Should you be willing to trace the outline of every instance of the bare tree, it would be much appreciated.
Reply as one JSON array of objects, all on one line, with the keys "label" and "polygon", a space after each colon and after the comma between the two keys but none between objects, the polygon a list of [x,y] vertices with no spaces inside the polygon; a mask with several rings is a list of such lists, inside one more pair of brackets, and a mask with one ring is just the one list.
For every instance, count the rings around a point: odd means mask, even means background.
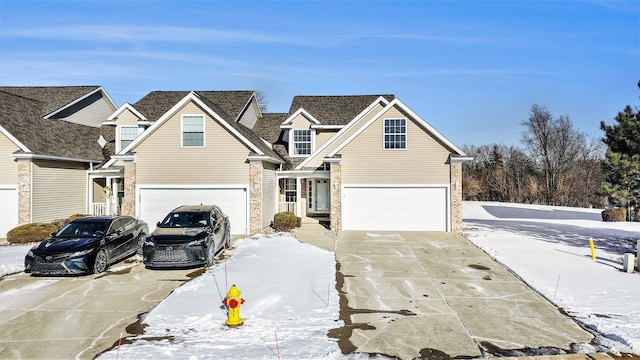
[{"label": "bare tree", "polygon": [[577,160],[586,146],[585,136],[574,129],[573,125],[568,116],[564,116],[554,119],[549,111],[544,107],[534,104],[532,107],[529,119],[521,124],[527,128],[522,135],[522,142],[539,165],[542,174],[544,194],[543,203],[550,205],[559,204],[558,191],[562,176],[566,174],[577,164]]},{"label": "bare tree", "polygon": [[268,103],[266,94],[262,91],[258,90],[259,91],[255,91],[257,102],[262,113],[267,112],[268,108]]}]

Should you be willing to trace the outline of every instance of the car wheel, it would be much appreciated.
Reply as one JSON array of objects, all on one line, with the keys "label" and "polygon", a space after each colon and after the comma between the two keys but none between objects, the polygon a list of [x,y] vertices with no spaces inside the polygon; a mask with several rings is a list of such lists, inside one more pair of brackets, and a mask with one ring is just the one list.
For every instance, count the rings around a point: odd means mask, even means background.
[{"label": "car wheel", "polygon": [[146,234],[142,233],[138,238],[137,243],[137,249],[136,254],[138,255],[142,255],[143,253],[143,246],[146,239]]},{"label": "car wheel", "polygon": [[95,259],[94,260],[93,270],[95,274],[97,274],[102,273],[106,271],[108,266],[108,260],[107,253],[105,249],[101,249],[96,255]]}]

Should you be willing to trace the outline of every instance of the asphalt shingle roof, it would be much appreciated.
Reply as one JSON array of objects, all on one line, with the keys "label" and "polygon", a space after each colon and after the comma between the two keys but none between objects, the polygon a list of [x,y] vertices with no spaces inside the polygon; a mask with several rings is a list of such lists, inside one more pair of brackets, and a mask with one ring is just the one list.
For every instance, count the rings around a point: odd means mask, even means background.
[{"label": "asphalt shingle roof", "polygon": [[61,120],[44,119],[43,116],[50,113],[99,88],[98,86],[73,86],[69,87],[0,87],[0,125],[34,154],[77,159],[100,161],[104,159],[103,150],[97,142],[101,133],[100,128],[76,124]]},{"label": "asphalt shingle roof", "polygon": [[[279,157],[255,132],[243,125],[235,121],[241,114],[249,102],[254,92],[252,91],[193,91],[202,101],[240,134],[258,148],[265,154],[278,160]],[[150,121],[156,121],[191,92],[189,91],[155,91],[150,93],[134,104],[133,107],[143,115]]]},{"label": "asphalt shingle roof", "polygon": [[290,107],[289,116],[293,114],[301,108],[302,108],[324,125],[345,125],[355,118],[362,111],[380,97],[384,97],[387,101],[392,101],[396,96],[387,94],[385,95],[356,95],[334,96],[295,96]]},{"label": "asphalt shingle roof", "polygon": [[288,113],[263,113],[263,117],[257,120],[253,128],[253,129],[258,135],[272,144],[278,143],[282,132],[280,126],[286,119]]},{"label": "asphalt shingle roof", "polygon": [[[213,104],[213,110],[228,121],[234,121],[248,103],[254,91],[194,91],[198,96],[206,102],[208,106]],[[132,106],[150,121],[156,121],[163,115],[173,106],[190,93],[190,91],[153,91],[141,99]]]}]

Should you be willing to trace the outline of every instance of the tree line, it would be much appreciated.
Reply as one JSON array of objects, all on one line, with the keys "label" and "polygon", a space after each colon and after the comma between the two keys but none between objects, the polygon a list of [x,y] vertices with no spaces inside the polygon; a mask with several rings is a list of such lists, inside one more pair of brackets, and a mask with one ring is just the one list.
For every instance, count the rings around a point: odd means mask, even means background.
[{"label": "tree line", "polygon": [[568,115],[554,117],[546,107],[535,104],[531,108],[528,119],[522,122],[523,130],[519,146],[508,146],[496,143],[478,146],[463,146],[462,149],[474,160],[463,163],[463,199],[468,200],[478,200],[581,207],[594,207],[617,206],[631,208],[637,207],[640,196],[640,109],[628,106],[614,118],[615,124],[609,125],[602,120],[600,127],[604,132],[603,137],[594,139],[577,130]]}]

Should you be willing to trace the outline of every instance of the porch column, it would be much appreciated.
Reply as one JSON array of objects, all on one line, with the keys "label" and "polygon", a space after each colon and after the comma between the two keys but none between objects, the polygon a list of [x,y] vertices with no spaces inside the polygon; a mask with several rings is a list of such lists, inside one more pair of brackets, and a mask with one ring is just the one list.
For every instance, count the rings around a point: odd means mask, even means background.
[{"label": "porch column", "polygon": [[262,197],[263,191],[262,186],[263,165],[261,161],[250,161],[249,165],[250,169],[250,177],[249,181],[250,187],[250,225],[249,223],[250,230],[250,234],[255,234],[261,232],[263,228],[262,225]]},{"label": "porch column", "polygon": [[119,215],[118,197],[119,191],[119,182],[117,181],[113,181],[113,177],[111,183],[112,189],[112,193],[110,202],[115,209],[114,213],[112,214]]},{"label": "porch column", "polygon": [[17,159],[18,165],[18,224],[21,225],[26,224],[31,222],[31,192],[32,188],[31,183],[31,161],[28,159]]},{"label": "porch column", "polygon": [[462,232],[462,164],[459,162],[452,162],[450,168],[451,173],[450,177],[451,185],[451,232]]},{"label": "porch column", "polygon": [[110,189],[111,194],[110,195],[108,190],[105,194],[105,211],[106,215],[112,215],[112,199],[113,193],[112,178],[107,176],[106,181],[106,189]]},{"label": "porch column", "polygon": [[125,215],[135,216],[136,204],[136,164],[131,161],[127,161],[124,165],[124,197],[122,207],[122,214]]},{"label": "porch column", "polygon": [[301,183],[301,179],[300,177],[296,177],[296,215],[300,217],[302,217],[303,212],[301,211],[303,210],[302,203],[302,194]]},{"label": "porch column", "polygon": [[331,203],[330,208],[330,215],[331,229],[334,233],[342,230],[341,217],[341,202],[342,204],[341,189],[342,185],[341,180],[341,163],[338,161],[334,162],[331,162],[330,169],[330,185],[331,189],[330,191],[331,195],[330,199]]}]

